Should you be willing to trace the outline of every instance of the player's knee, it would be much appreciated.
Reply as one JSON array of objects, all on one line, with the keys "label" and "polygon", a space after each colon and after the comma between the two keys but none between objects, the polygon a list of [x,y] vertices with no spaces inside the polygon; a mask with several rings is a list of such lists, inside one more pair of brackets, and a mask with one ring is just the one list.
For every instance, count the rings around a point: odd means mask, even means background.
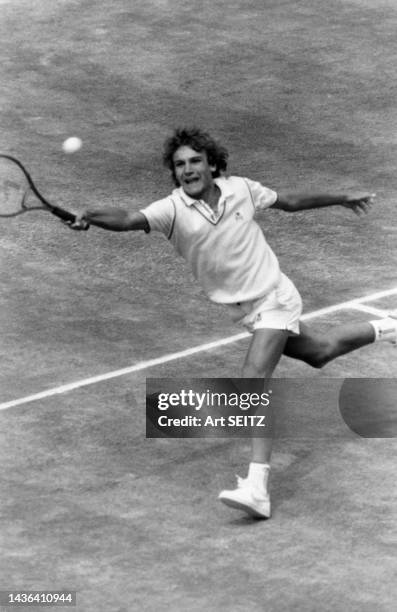
[{"label": "player's knee", "polygon": [[313,349],[309,351],[305,357],[305,361],[313,368],[320,369],[324,367],[328,362],[332,360],[334,352],[334,348],[333,343],[326,339],[322,339]]}]

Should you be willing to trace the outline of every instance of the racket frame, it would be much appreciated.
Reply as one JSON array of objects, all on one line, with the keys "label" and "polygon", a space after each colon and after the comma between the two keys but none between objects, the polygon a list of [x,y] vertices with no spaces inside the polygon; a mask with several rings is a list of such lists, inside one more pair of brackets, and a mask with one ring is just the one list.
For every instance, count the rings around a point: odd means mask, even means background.
[{"label": "racket frame", "polygon": [[23,173],[28,183],[30,189],[38,199],[45,206],[30,206],[28,208],[25,204],[26,192],[21,203],[21,210],[10,214],[0,214],[0,217],[14,217],[29,211],[32,210],[47,210],[64,221],[74,223],[77,217],[72,213],[50,203],[39,191],[34,183],[30,174],[23,164],[16,158],[10,155],[0,153],[0,159],[7,159],[17,165]]}]

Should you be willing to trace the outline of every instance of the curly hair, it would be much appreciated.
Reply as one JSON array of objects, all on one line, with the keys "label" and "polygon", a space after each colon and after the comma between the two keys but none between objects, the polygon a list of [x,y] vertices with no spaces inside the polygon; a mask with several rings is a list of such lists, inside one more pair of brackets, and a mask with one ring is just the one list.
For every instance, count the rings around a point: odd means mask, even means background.
[{"label": "curly hair", "polygon": [[170,169],[175,184],[179,185],[175,174],[173,157],[177,149],[183,146],[188,146],[198,152],[205,151],[209,164],[215,166],[215,170],[212,174],[214,178],[220,176],[221,172],[227,171],[228,151],[215,140],[207,133],[198,128],[179,128],[175,130],[174,134],[165,141],[164,146],[163,161],[164,165]]}]

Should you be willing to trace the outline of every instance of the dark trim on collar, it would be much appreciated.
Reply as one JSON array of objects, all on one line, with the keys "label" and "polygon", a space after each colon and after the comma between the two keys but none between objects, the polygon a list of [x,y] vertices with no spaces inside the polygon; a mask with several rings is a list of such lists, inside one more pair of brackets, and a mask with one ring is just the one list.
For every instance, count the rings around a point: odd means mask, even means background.
[{"label": "dark trim on collar", "polygon": [[225,210],[226,208],[226,204],[223,208],[223,210],[221,214],[216,221],[213,221],[203,213],[197,205],[197,202],[194,202],[192,205],[197,212],[203,217],[211,224],[215,226],[220,222],[224,215]]}]

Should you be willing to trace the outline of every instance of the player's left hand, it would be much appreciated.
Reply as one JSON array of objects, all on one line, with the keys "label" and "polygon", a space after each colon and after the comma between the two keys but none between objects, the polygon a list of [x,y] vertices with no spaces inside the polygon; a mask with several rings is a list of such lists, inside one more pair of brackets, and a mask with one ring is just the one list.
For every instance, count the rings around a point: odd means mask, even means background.
[{"label": "player's left hand", "polygon": [[86,231],[89,229],[90,225],[84,217],[84,213],[78,213],[75,215],[75,219],[74,221],[70,221],[64,222],[69,228],[74,230],[81,231]]},{"label": "player's left hand", "polygon": [[347,196],[347,199],[341,205],[348,208],[358,215],[367,214],[374,203],[376,195],[375,193],[369,194],[355,194]]}]

